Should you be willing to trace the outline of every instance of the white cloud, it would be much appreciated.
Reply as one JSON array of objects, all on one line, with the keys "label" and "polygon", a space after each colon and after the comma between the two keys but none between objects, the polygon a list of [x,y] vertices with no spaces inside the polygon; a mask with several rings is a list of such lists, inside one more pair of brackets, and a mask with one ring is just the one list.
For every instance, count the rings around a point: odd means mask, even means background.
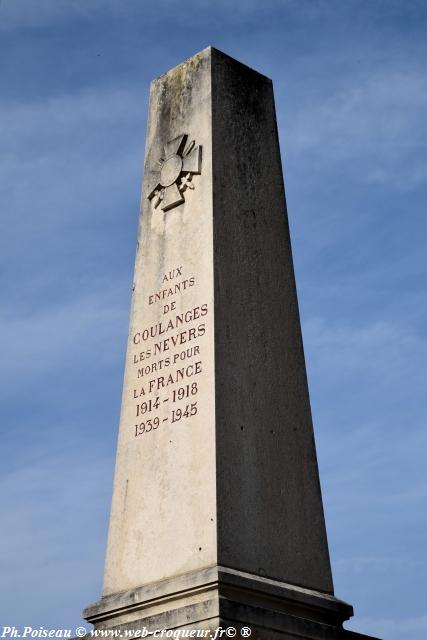
[{"label": "white cloud", "polygon": [[374,574],[386,573],[391,570],[397,570],[408,567],[408,564],[413,564],[415,568],[415,561],[410,562],[407,557],[385,556],[379,554],[368,556],[352,556],[338,559],[334,561],[334,569],[351,575],[356,573],[361,574]]},{"label": "white cloud", "polygon": [[346,628],[350,628],[356,631],[387,640],[425,640],[427,633],[427,616],[423,615],[418,617],[402,618],[355,618],[354,622],[346,624]]},{"label": "white cloud", "polygon": [[402,191],[413,188],[427,179],[427,167],[422,150],[427,142],[427,129],[424,116],[427,105],[427,80],[424,73],[415,69],[406,72],[387,69],[371,71],[366,69],[357,76],[341,82],[329,96],[318,91],[316,95],[310,97],[310,101],[292,114],[292,126],[285,130],[284,135],[289,156],[315,154],[314,170],[317,174],[327,166],[335,167],[347,163],[346,170],[360,176],[361,180],[366,183],[386,184]]},{"label": "white cloud", "polygon": [[117,305],[117,300],[121,299],[116,284],[99,282],[99,292],[89,292],[61,304],[46,304],[40,309],[31,309],[24,314],[5,312],[0,319],[0,334],[2,338],[2,359],[6,366],[3,373],[4,381],[9,383],[16,376],[18,380],[24,367],[27,375],[37,377],[62,367],[74,359],[78,344],[78,353],[96,353],[97,361],[109,362],[116,355],[116,349],[111,348],[110,340],[112,336],[117,337],[116,329],[119,325],[126,326],[128,313],[128,309]]},{"label": "white cloud", "polygon": [[[261,6],[257,0],[234,0],[230,4],[229,0],[189,0],[183,12],[181,0],[160,0],[155,4],[146,2],[142,3],[137,0],[74,0],[9,0],[0,0],[0,14],[2,18],[0,22],[0,29],[25,28],[44,28],[68,20],[83,20],[87,21],[101,19],[108,13],[111,19],[122,17],[130,19],[138,17],[150,17],[150,23],[165,22],[165,16],[173,20],[178,24],[187,24],[196,20],[208,12],[216,17],[220,11],[229,16],[233,21],[247,17],[267,9],[271,10],[295,6],[295,0],[264,0]],[[298,8],[308,13],[313,13],[311,7],[301,7],[298,3]]]},{"label": "white cloud", "polygon": [[[2,523],[0,535],[0,553],[3,572],[9,577],[0,588],[0,616],[3,624],[16,624],[19,619],[26,625],[39,625],[63,627],[74,618],[76,625],[80,620],[80,610],[100,594],[100,582],[106,542],[108,505],[110,498],[113,461],[102,445],[79,438],[76,434],[71,438],[68,434],[73,434],[73,425],[64,426],[62,437],[52,436],[19,451],[15,448],[13,454],[13,468],[8,471],[4,468],[0,480]],[[25,598],[25,617],[22,621],[22,598]]]},{"label": "white cloud", "polygon": [[413,327],[381,320],[355,324],[331,323],[329,319],[311,318],[304,323],[304,341],[311,354],[316,360],[315,368],[322,368],[325,376],[329,370],[333,376],[339,372],[339,377],[350,374],[374,375],[380,388],[395,383],[404,378],[407,385],[411,377],[419,379],[420,369],[426,369],[427,353],[427,345],[423,336],[417,334]]},{"label": "white cloud", "polygon": [[33,28],[46,27],[70,17],[81,17],[94,18],[96,11],[111,4],[111,0],[38,0],[35,2],[31,0],[1,0],[0,9],[0,28],[5,29],[20,27]]},{"label": "white cloud", "polygon": [[2,210],[6,222],[4,240],[13,233],[20,234],[23,241],[30,236],[30,230],[37,235],[43,228],[51,234],[79,219],[86,219],[89,211],[92,224],[96,217],[105,219],[112,211],[112,203],[121,203],[131,195],[132,179],[134,183],[135,218],[137,212],[139,197],[139,183],[142,172],[144,149],[144,121],[140,106],[146,102],[142,97],[142,90],[98,88],[21,103],[4,103],[0,108],[0,118],[3,127],[0,160]]}]

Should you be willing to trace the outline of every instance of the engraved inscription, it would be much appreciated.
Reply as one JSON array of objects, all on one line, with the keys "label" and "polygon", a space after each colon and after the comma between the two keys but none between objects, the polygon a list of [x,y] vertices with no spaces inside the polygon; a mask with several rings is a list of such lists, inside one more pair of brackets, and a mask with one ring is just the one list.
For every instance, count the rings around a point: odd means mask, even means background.
[{"label": "engraved inscription", "polygon": [[131,400],[133,404],[135,421],[131,427],[134,437],[155,433],[163,425],[187,422],[198,414],[200,383],[204,374],[203,359],[203,339],[206,334],[209,311],[208,302],[186,304],[189,294],[194,301],[193,290],[198,287],[196,277],[179,265],[164,273],[156,290],[148,294],[145,301],[147,307],[158,306],[160,321],[137,329],[132,333],[130,354],[134,381]]}]

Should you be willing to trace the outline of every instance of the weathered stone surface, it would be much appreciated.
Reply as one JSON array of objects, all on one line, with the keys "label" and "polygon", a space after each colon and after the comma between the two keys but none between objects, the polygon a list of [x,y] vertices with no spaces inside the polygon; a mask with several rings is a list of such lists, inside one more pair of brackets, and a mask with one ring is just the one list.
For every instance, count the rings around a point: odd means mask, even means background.
[{"label": "weathered stone surface", "polygon": [[119,630],[128,632],[145,629],[150,632],[160,629],[210,629],[214,633],[218,627],[233,627],[238,630],[245,626],[251,628],[251,638],[276,638],[340,640],[360,640],[369,638],[343,629],[341,624],[353,614],[352,607],[330,595],[223,567],[212,567],[148,585],[126,592],[104,597],[99,603],[85,610],[85,616],[99,629]]},{"label": "weathered stone surface", "polygon": [[151,628],[210,628],[249,625],[258,638],[315,638],[356,640],[363,637],[343,630],[342,623],[352,615],[352,607],[334,597],[313,434],[285,200],[271,80],[210,47],[152,82],[134,285],[103,596],[100,602],[85,610],[84,616],[98,628],[136,629],[138,624]]},{"label": "weathered stone surface", "polygon": [[312,426],[286,209],[272,86],[269,79],[217,52],[212,52],[212,107],[215,280],[215,358],[218,534],[218,560],[220,564],[271,577],[329,593],[333,590]]},{"label": "weathered stone surface", "polygon": [[[153,82],[151,90],[144,177],[127,357],[104,585],[104,595],[125,590],[214,564],[217,560],[214,328],[213,232],[210,53],[205,51]],[[201,173],[192,174],[191,186],[181,193],[175,182],[156,207],[154,192],[164,177],[160,161],[181,153],[194,141],[201,150]],[[174,420],[189,406],[189,414],[196,401],[197,415]],[[136,425],[145,423],[145,432],[136,436]],[[184,400],[175,399],[179,388],[184,390]],[[152,411],[144,411],[143,403],[151,403]],[[188,136],[182,145],[179,140],[184,135]],[[166,210],[161,208],[166,199]]]}]

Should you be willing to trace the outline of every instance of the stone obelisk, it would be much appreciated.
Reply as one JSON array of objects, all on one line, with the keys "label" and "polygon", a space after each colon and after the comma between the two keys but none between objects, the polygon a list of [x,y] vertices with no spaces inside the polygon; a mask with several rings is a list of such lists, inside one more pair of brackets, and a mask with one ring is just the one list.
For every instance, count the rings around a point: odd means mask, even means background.
[{"label": "stone obelisk", "polygon": [[208,48],[152,82],[129,337],[102,600],[86,609],[83,616],[98,629],[145,630],[174,629],[213,630],[219,627],[250,628],[253,637],[295,639],[367,638],[342,629],[342,623],[352,615],[352,607],[334,596],[313,433],[287,216],[271,80],[213,48]]}]

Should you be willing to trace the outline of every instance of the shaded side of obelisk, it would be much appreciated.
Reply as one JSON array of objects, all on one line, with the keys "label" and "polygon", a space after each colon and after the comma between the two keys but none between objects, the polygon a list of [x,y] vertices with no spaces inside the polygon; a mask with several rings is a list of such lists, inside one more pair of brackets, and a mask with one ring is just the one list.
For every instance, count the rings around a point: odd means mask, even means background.
[{"label": "shaded side of obelisk", "polygon": [[210,47],[152,82],[134,287],[103,595],[100,601],[85,610],[84,615],[96,628],[133,632],[140,630],[211,630],[228,627],[240,634],[248,627],[253,637],[274,640],[361,640],[368,637],[343,630],[343,622],[352,615],[352,607],[334,596],[313,433],[285,199],[271,80]]},{"label": "shaded side of obelisk", "polygon": [[269,79],[216,51],[212,55],[212,101],[214,232],[215,264],[215,338],[218,506],[219,510],[219,563],[328,593],[333,590],[314,440],[287,217],[272,84]]}]

